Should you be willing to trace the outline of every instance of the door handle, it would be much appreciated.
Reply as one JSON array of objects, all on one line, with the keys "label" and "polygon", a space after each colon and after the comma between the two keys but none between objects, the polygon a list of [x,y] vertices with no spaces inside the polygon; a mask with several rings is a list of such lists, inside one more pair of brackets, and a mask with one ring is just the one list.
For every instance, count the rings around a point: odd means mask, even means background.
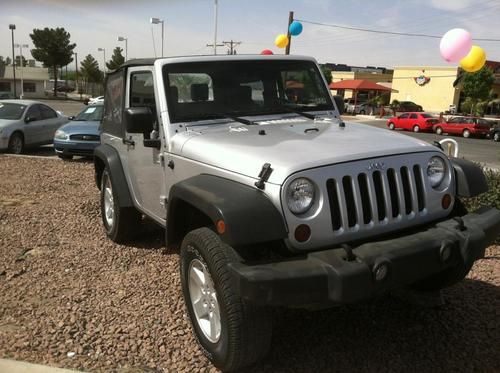
[{"label": "door handle", "polygon": [[135,141],[131,139],[129,139],[123,138],[122,141],[123,144],[131,146],[135,146]]}]

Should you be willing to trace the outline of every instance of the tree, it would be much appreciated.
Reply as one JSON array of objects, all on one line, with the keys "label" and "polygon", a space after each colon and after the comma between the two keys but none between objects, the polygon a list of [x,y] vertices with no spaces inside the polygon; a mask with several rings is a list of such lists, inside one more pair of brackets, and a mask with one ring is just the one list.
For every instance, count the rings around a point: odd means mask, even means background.
[{"label": "tree", "polygon": [[327,66],[323,65],[321,66],[321,70],[326,80],[328,85],[331,84],[332,80],[332,72]]},{"label": "tree", "polygon": [[80,71],[81,75],[85,81],[86,86],[89,82],[94,83],[98,83],[102,82],[103,78],[103,73],[99,69],[99,65],[97,61],[93,56],[89,54],[85,58],[81,63],[81,67]]},{"label": "tree", "polygon": [[491,89],[494,82],[494,76],[493,71],[488,67],[486,66],[477,72],[473,73],[469,73],[465,72],[462,81],[462,94],[469,100],[466,106],[470,113],[475,113],[479,111],[477,106],[480,102],[488,99],[490,94]]},{"label": "tree", "polygon": [[125,58],[122,54],[123,49],[119,47],[115,47],[113,51],[113,54],[110,61],[106,63],[106,67],[110,70],[115,70],[125,62]]},{"label": "tree", "polygon": [[73,61],[72,55],[76,44],[74,43],[70,43],[70,34],[63,28],[58,28],[54,29],[45,28],[43,29],[34,29],[32,34],[30,36],[35,47],[31,52],[33,58],[43,63],[45,67],[52,68],[55,81],[54,84],[54,96],[57,97],[57,71],[58,67],[66,66]]},{"label": "tree", "polygon": [[[17,66],[21,66],[21,56],[19,55],[15,57],[16,65]],[[23,55],[22,58],[22,66],[25,67],[27,66],[27,61],[25,57]]]}]

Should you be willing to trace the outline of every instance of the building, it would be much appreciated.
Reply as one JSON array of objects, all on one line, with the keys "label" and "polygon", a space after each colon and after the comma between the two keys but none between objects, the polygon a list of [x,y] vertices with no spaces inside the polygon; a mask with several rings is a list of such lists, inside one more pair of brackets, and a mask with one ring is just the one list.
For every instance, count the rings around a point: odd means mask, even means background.
[{"label": "building", "polygon": [[[40,98],[45,97],[45,89],[49,76],[48,69],[39,67],[24,67],[16,66],[16,93],[18,97],[24,92],[24,98]],[[14,93],[14,81],[12,65],[0,66],[0,95],[11,94],[13,97]],[[23,82],[23,91],[21,88],[21,78]]]},{"label": "building", "polygon": [[[391,89],[392,78],[393,74],[392,70],[380,67],[360,67],[341,65],[336,65],[336,68],[332,69],[332,83],[334,83],[345,80],[364,80],[383,85]],[[348,90],[344,91],[334,91],[331,93],[340,95],[347,99],[353,97],[353,92]],[[362,92],[358,92],[358,100],[365,101],[368,99],[368,92]]]},{"label": "building", "polygon": [[[412,101],[421,106],[426,111],[438,113],[450,110],[459,110],[463,98],[461,92],[461,86],[459,77],[463,71],[460,68],[451,66],[443,66],[439,67],[431,66],[400,66],[395,68],[393,77],[392,86],[393,91],[390,98],[390,101],[396,100],[401,101]],[[492,88],[493,93],[496,97],[500,97],[500,62],[488,61],[485,63],[495,72],[495,82]]]}]

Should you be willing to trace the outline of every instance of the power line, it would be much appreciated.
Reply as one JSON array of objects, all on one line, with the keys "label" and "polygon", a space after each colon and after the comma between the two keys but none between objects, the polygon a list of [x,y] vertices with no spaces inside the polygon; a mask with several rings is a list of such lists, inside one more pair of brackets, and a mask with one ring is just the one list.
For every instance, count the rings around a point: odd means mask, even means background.
[{"label": "power line", "polygon": [[[386,31],[378,30],[361,28],[349,26],[343,26],[335,24],[329,24],[318,22],[296,19],[296,21],[316,25],[336,28],[349,30],[356,31],[367,32],[381,34],[386,34],[402,36],[418,37],[422,37],[440,39],[442,38],[442,36],[426,34],[414,33],[409,33]],[[476,38],[473,39],[477,41],[496,42],[500,42],[500,39]]]}]

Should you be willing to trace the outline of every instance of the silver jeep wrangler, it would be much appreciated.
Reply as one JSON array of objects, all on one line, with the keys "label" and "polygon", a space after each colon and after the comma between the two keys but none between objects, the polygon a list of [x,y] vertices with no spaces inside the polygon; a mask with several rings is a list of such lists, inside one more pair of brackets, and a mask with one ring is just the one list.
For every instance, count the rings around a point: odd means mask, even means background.
[{"label": "silver jeep wrangler", "polygon": [[440,148],[406,136],[360,124],[343,123],[338,105],[332,97],[314,58],[291,56],[215,56],[131,60],[107,77],[101,143],[95,151],[95,176],[101,195],[102,218],[108,237],[122,243],[138,233],[144,215],[166,228],[166,245],[180,248],[180,274],[184,298],[196,338],[209,359],[221,370],[236,370],[260,360],[268,351],[271,339],[270,306],[322,307],[359,301],[395,289],[409,286],[424,291],[437,290],[462,280],[500,231],[500,211],[488,207],[468,214],[458,198],[475,196],[488,190],[482,170],[466,160],[447,157]]}]

